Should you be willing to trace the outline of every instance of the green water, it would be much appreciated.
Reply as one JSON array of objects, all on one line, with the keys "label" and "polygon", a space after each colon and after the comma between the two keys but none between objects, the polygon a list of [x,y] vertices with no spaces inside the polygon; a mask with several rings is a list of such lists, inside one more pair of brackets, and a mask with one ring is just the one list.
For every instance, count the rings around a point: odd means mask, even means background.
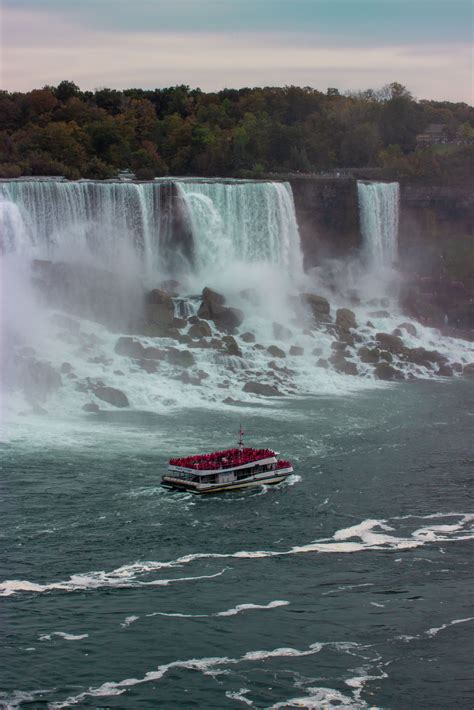
[{"label": "green water", "polygon": [[[314,708],[468,708],[474,705],[472,576],[474,427],[474,383],[460,380],[452,383],[417,382],[345,397],[289,400],[270,409],[217,412],[190,410],[160,416],[134,412],[85,416],[72,423],[34,418],[13,426],[1,449],[0,706],[8,708],[239,708],[309,707]],[[295,476],[280,486],[208,498],[167,492],[158,485],[168,457],[233,445],[241,418],[248,433],[247,444],[274,447],[295,463]]]}]

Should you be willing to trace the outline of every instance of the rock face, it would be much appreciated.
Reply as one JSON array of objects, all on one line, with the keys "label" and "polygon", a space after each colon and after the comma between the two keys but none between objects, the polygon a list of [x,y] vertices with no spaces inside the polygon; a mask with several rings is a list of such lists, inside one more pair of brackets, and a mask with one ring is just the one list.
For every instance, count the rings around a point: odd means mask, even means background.
[{"label": "rock face", "polygon": [[230,333],[234,333],[244,319],[244,314],[240,310],[230,307],[224,305],[226,299],[222,295],[206,287],[202,293],[202,302],[197,314],[199,318],[213,321],[218,329]]},{"label": "rock face", "polygon": [[345,308],[341,308],[336,311],[336,325],[342,330],[346,331],[352,328],[357,328],[357,323],[355,315],[353,311],[349,309]]},{"label": "rock face", "polygon": [[310,307],[313,318],[316,323],[324,323],[330,321],[330,305],[326,298],[313,294],[302,294],[302,301]]},{"label": "rock face", "polygon": [[249,381],[244,385],[243,390],[244,392],[266,396],[281,396],[281,392],[275,386],[267,384],[263,384],[258,382]]},{"label": "rock face", "polygon": [[123,408],[129,406],[129,402],[127,396],[120,390],[112,387],[104,386],[99,386],[94,388],[94,392],[95,396],[104,401],[118,408]]},{"label": "rock face", "polygon": [[147,294],[145,308],[146,318],[149,323],[164,326],[172,326],[174,319],[174,306],[172,298],[170,294],[160,289],[154,289]]}]

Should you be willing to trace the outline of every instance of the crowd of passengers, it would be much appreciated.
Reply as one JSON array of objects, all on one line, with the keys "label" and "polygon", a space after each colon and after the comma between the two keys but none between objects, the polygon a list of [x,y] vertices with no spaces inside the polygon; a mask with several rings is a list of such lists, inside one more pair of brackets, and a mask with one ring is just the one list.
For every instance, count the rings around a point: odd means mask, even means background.
[{"label": "crowd of passengers", "polygon": [[[232,467],[275,456],[275,452],[269,449],[254,449],[250,448],[240,449],[236,448],[223,451],[181,458],[174,458],[170,459],[170,465],[191,468],[195,470],[215,470]],[[279,469],[282,466],[278,465]]]}]

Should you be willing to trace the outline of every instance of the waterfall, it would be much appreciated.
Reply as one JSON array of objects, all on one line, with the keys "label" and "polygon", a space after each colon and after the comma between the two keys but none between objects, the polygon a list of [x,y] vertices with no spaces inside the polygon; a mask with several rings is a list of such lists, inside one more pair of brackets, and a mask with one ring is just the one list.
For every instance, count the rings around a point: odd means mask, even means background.
[{"label": "waterfall", "polygon": [[364,256],[368,269],[385,268],[391,268],[397,259],[398,244],[399,198],[399,183],[370,182],[358,181],[357,185]]},{"label": "waterfall", "polygon": [[294,277],[302,273],[302,258],[296,217],[291,188],[288,183],[232,181],[202,181],[188,180],[180,183],[189,210],[194,238],[196,266],[199,273],[217,271],[235,262],[250,264],[270,264],[280,267]]}]

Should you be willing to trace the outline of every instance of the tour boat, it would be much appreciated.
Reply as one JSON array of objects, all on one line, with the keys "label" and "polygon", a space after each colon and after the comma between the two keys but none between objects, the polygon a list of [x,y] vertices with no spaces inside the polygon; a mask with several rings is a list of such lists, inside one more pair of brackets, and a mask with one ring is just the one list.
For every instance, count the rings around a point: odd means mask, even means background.
[{"label": "tour boat", "polygon": [[168,467],[169,473],[162,477],[161,484],[167,488],[201,494],[218,493],[262,485],[277,484],[286,479],[293,471],[293,467],[290,462],[278,459],[279,453],[267,448],[260,449],[243,447],[243,431],[240,431],[239,447],[210,453],[170,459]]}]

